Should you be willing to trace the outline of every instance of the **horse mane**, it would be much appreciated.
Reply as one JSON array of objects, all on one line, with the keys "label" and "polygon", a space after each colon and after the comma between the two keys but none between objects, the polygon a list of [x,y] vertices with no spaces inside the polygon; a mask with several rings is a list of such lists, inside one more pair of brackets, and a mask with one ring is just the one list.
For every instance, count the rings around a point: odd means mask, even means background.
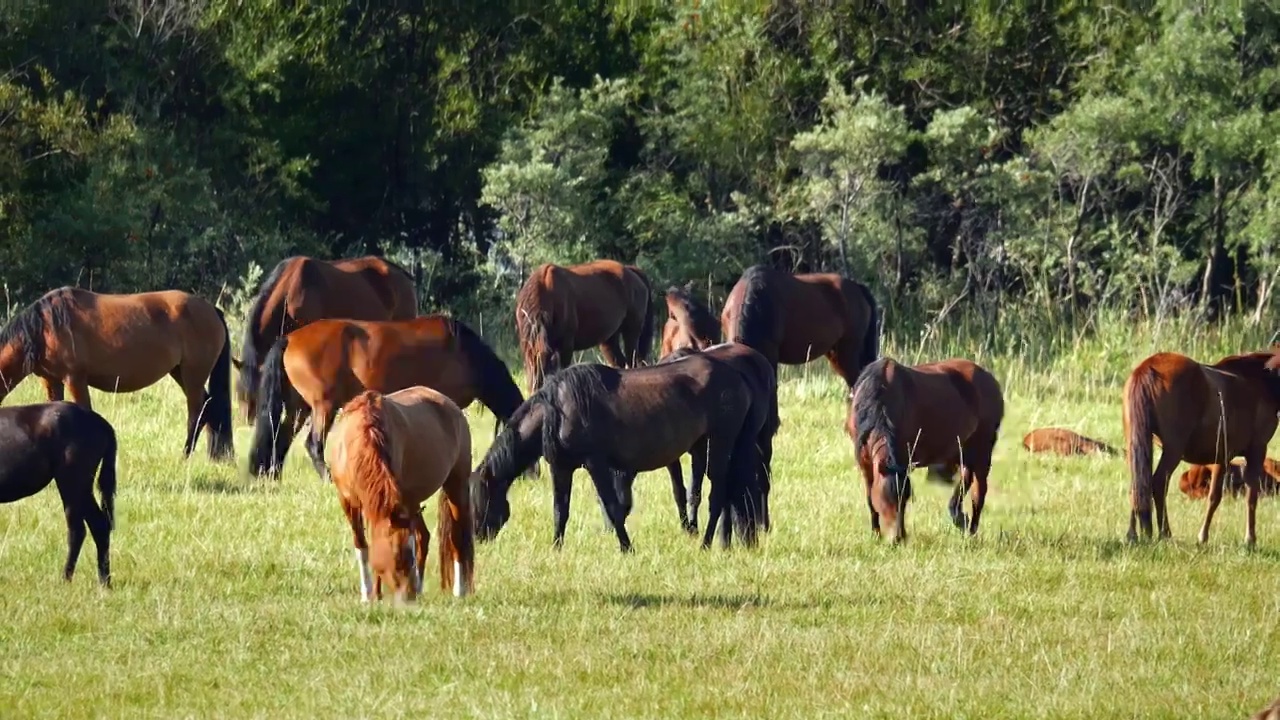
[{"label": "horse mane", "polygon": [[388,434],[385,419],[384,396],[377,392],[366,390],[344,406],[342,412],[346,423],[354,424],[354,430],[363,441],[355,448],[347,448],[347,466],[350,472],[360,480],[363,504],[373,517],[393,517],[401,513],[401,493],[391,467],[390,438]]},{"label": "horse mane", "polygon": [[764,306],[772,301],[772,295],[770,291],[769,280],[774,271],[765,265],[754,265],[745,270],[741,279],[745,284],[736,331],[737,341],[757,349],[761,348],[761,342],[773,333],[772,320],[773,314]]},{"label": "horse mane", "polygon": [[[543,454],[544,425],[548,408],[546,392],[546,385],[516,409],[509,418],[506,425],[495,438],[480,464],[491,477],[509,478],[513,480],[532,467]],[[536,423],[535,431],[523,436],[521,430],[536,412],[543,413],[542,419],[532,418],[532,422]]]},{"label": "horse mane", "polygon": [[[855,442],[855,452],[860,454],[873,432],[880,434],[883,439],[887,465],[891,468],[904,468],[896,454],[896,426],[889,414],[886,399],[889,388],[885,375],[885,366],[893,360],[884,356],[867,365],[859,375],[852,391],[853,412],[857,431]],[[897,487],[890,491],[890,500],[897,504]]]},{"label": "horse mane", "polygon": [[295,261],[303,258],[303,256],[292,256],[279,261],[262,283],[251,304],[244,328],[241,349],[240,383],[243,387],[256,389],[257,383],[258,363],[256,343],[258,322],[267,300],[278,285],[288,265]]},{"label": "horse mane", "polygon": [[710,339],[718,341],[720,332],[719,323],[706,306],[691,293],[689,287],[672,286],[667,289],[666,294],[669,309],[673,309],[679,317],[681,324],[693,330],[699,339]]},{"label": "horse mane", "polygon": [[[515,296],[517,336],[525,361],[526,367],[534,367],[537,362],[536,353],[547,348],[547,314],[544,304],[544,290],[547,278],[555,266],[549,263],[536,268]],[[523,326],[526,332],[520,332]]]},{"label": "horse mane", "polygon": [[68,327],[71,321],[70,311],[66,305],[75,289],[65,286],[48,292],[15,314],[0,332],[0,347],[4,347],[15,341],[21,344],[24,371],[30,373],[43,358],[45,353],[45,330],[56,330]]},{"label": "horse mane", "polygon": [[447,322],[463,353],[469,360],[470,369],[476,376],[477,392],[482,403],[504,422],[510,419],[524,401],[523,395],[513,379],[510,369],[489,345],[468,324],[449,316]]}]

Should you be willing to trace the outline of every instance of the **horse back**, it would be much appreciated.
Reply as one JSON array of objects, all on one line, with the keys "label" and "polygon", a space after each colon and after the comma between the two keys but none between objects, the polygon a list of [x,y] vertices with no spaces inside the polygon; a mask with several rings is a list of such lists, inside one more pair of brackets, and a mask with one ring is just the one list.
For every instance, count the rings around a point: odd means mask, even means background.
[{"label": "horse back", "polygon": [[132,372],[116,367],[122,351],[130,358],[144,358],[144,364],[167,363],[166,370],[190,354],[224,338],[224,323],[215,307],[206,299],[178,290],[169,290],[130,294],[101,294],[81,289],[67,289],[62,297],[68,325],[51,333],[59,340],[58,347],[50,347],[50,353],[68,366],[84,366],[99,374],[129,376]]},{"label": "horse back", "polygon": [[[405,296],[406,286],[410,298],[413,292],[412,283],[378,257],[369,257],[327,261],[303,256],[281,279],[271,300],[282,305],[294,326],[299,327],[321,319],[338,318],[362,320],[384,320],[399,316],[412,317],[417,313],[412,300]],[[271,317],[270,311],[264,311],[263,317]]]},{"label": "horse back", "polygon": [[783,362],[797,363],[804,362],[826,355],[848,334],[853,333],[858,317],[844,288],[850,281],[835,273],[813,273],[793,275],[779,273],[778,290],[774,296],[780,301],[786,328],[783,334],[780,357]]},{"label": "horse back", "polygon": [[401,389],[384,396],[384,407],[388,417],[388,433],[393,435],[392,466],[400,480],[407,503],[420,503],[436,491],[455,468],[469,465],[471,453],[471,438],[469,426],[462,411],[449,397],[430,387],[418,385]]},{"label": "horse back", "polygon": [[386,309],[385,319],[410,319],[417,315],[417,304],[416,291],[412,277],[402,268],[379,256],[368,255],[360,257],[340,259],[328,262],[336,269],[361,279],[378,297]]},{"label": "horse back", "polygon": [[620,263],[610,260],[599,260],[593,262],[570,266],[556,266],[546,276],[550,293],[557,298],[557,304],[569,311],[567,315],[572,318],[572,344],[574,350],[582,350],[601,344],[619,331],[633,306],[633,296],[643,292],[643,283]]},{"label": "horse back", "polygon": [[975,363],[960,358],[909,367],[898,366],[909,385],[910,422],[899,427],[899,433],[909,435],[908,442],[915,442],[914,437],[920,437],[915,452],[924,463],[940,462],[956,454],[963,443],[978,431],[995,432],[1003,413],[1003,400],[993,376]]}]

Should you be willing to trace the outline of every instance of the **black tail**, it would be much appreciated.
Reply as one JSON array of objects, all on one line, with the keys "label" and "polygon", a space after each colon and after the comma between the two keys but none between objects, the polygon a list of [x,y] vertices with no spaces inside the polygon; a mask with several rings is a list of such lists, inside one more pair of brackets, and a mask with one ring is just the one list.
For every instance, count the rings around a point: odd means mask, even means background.
[{"label": "black tail", "polygon": [[750,423],[744,423],[738,435],[730,458],[728,475],[731,485],[729,493],[729,516],[725,522],[731,522],[740,542],[745,546],[751,547],[757,544],[759,528],[762,522],[761,511],[763,504],[763,490],[758,473],[760,465],[760,453],[757,444],[758,435]]},{"label": "black tail", "polygon": [[868,305],[869,320],[866,334],[863,339],[861,363],[864,367],[878,359],[879,355],[880,325],[881,318],[878,304],[869,287],[861,283],[854,282],[855,286],[860,290]]},{"label": "black tail", "polygon": [[104,418],[103,423],[107,439],[99,471],[97,482],[101,498],[102,508],[112,529],[115,525],[114,512],[114,503],[117,484],[116,468],[117,440],[113,427]]},{"label": "black tail", "polygon": [[284,409],[286,393],[290,387],[283,363],[283,357],[288,345],[288,335],[277,339],[270,349],[263,363],[259,391],[258,415],[255,422],[254,433],[250,449],[250,472],[256,476],[263,474],[276,475],[280,472],[292,437],[292,428],[280,428],[280,420]]},{"label": "black tail", "polygon": [[647,365],[652,357],[655,329],[655,300],[653,290],[646,275],[636,269],[636,274],[641,280],[645,288],[646,307],[634,352],[634,357],[629,359],[633,368],[643,364]]},{"label": "black tail", "polygon": [[209,456],[215,460],[234,458],[232,427],[231,392],[231,345],[225,315],[221,310],[214,307],[223,328],[223,347],[208,378],[207,400],[203,415],[203,425],[207,428]]},{"label": "black tail", "polygon": [[[477,386],[477,396],[481,403],[497,416],[500,423],[506,423],[525,400],[515,381],[508,366],[482,338],[463,321],[452,319],[453,331],[462,352],[467,358]],[[495,437],[500,427],[495,423]]]}]

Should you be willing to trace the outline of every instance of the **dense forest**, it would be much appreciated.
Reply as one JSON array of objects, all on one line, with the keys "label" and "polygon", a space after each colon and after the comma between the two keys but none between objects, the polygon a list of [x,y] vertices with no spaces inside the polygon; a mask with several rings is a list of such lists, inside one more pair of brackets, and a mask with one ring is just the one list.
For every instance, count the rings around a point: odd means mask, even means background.
[{"label": "dense forest", "polygon": [[111,293],[179,286],[215,297],[240,288],[287,254],[386,254],[415,271],[424,307],[503,313],[525,272],[537,263],[609,257],[642,264],[660,286],[691,281],[704,293],[722,294],[745,267],[763,260],[785,268],[838,270],[867,284],[898,311],[1028,306],[1056,316],[1107,306],[1144,314],[1241,312],[1260,318],[1275,301],[1280,232],[1280,14],[1270,2],[1192,3],[997,2],[965,3],[809,1],[640,3],[609,0],[463,2],[214,0],[21,0],[0,5],[0,268],[10,304],[27,302],[51,287],[72,283]]}]

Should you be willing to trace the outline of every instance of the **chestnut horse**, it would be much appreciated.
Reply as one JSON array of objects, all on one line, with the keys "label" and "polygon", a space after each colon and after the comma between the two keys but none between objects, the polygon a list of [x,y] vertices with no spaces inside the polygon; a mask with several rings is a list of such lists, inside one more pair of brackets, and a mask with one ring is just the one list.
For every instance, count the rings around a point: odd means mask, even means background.
[{"label": "chestnut horse", "polygon": [[0,402],[23,378],[34,373],[43,383],[50,402],[64,399],[64,384],[74,402],[91,410],[89,388],[116,393],[133,392],[148,387],[167,375],[179,383],[187,402],[187,429],[183,455],[190,456],[202,428],[207,431],[209,457],[219,460],[233,457],[231,408],[230,346],[224,314],[206,299],[175,290],[130,294],[102,294],[65,286],[49,292],[19,312],[0,333]]},{"label": "chestnut horse", "polygon": [[572,364],[573,352],[598,346],[605,363],[617,368],[632,367],[648,362],[653,340],[654,311],[649,280],[638,268],[611,260],[600,260],[589,263],[569,266],[544,264],[535,269],[516,296],[515,320],[530,394],[540,388],[545,377]]},{"label": "chestnut horse", "polygon": [[[886,357],[867,365],[853,387],[846,426],[866,486],[872,529],[879,536],[881,517],[891,526],[890,538],[894,543],[906,540],[905,509],[912,492],[908,473],[914,465],[939,465],[949,477],[958,466],[962,473],[948,507],[954,525],[976,535],[985,500],[993,451],[1003,417],[1004,401],[999,383],[985,368],[965,359],[953,359],[908,367]],[[972,518],[967,520],[961,508],[966,487],[971,492]]]},{"label": "chestnut horse", "polygon": [[[1127,378],[1123,393],[1123,417],[1131,478],[1131,511],[1127,540],[1137,542],[1139,523],[1146,538],[1152,537],[1152,510],[1153,500],[1161,538],[1171,537],[1166,504],[1169,480],[1180,461],[1213,466],[1207,511],[1198,538],[1201,543],[1207,542],[1211,522],[1222,496],[1222,467],[1238,456],[1244,456],[1247,492],[1246,545],[1256,544],[1255,513],[1267,447],[1277,427],[1276,413],[1280,410],[1280,378],[1276,375],[1277,355],[1272,351],[1228,356],[1209,366],[1177,353],[1161,352],[1144,359]],[[1152,472],[1153,434],[1162,444],[1161,458]]]},{"label": "chestnut horse", "polygon": [[1103,454],[1110,455],[1116,454],[1116,450],[1104,442],[1087,437],[1063,428],[1052,427],[1035,429],[1025,435],[1022,442],[1024,449],[1032,453],[1047,452],[1063,455]]},{"label": "chestnut horse", "polygon": [[733,287],[720,316],[725,340],[743,343],[761,352],[776,369],[778,364],[805,364],[818,357],[826,356],[835,372],[852,388],[862,368],[877,358],[879,351],[879,310],[874,297],[866,286],[833,273],[792,274],[758,264],[747,269]]},{"label": "chestnut horse", "polygon": [[257,389],[260,380],[261,360],[277,338],[316,320],[330,318],[361,320],[389,320],[410,319],[417,316],[417,303],[414,282],[408,271],[382,257],[368,256],[327,261],[306,256],[293,256],[280,261],[268,275],[257,292],[246,318],[240,358],[232,358],[239,373],[236,391],[245,419],[251,423],[256,414]]},{"label": "chestnut horse", "polygon": [[261,397],[250,453],[251,474],[279,474],[293,436],[309,416],[312,425],[306,446],[313,465],[322,478],[327,477],[323,462],[326,431],[338,409],[364,390],[390,392],[416,385],[434,387],[464,409],[477,399],[504,422],[524,400],[505,363],[468,325],[447,315],[434,314],[401,321],[318,320],[276,340],[264,362],[259,393]]},{"label": "chestnut horse", "polygon": [[[344,406],[331,431],[328,458],[333,481],[352,533],[360,576],[362,600],[381,599],[384,582],[399,600],[413,600],[421,592],[430,535],[421,516],[421,504],[438,492],[438,536],[441,588],[461,598],[474,590],[474,519],[471,502],[471,435],[466,417],[451,399],[431,388],[416,385],[386,395],[364,390]],[[366,540],[366,522],[372,535],[372,548]]]},{"label": "chestnut horse", "polygon": [[[116,435],[109,421],[93,411],[68,402],[48,403],[0,408],[0,503],[11,503],[36,494],[54,481],[60,496],[68,529],[68,552],[63,574],[65,580],[71,581],[86,534],[86,524],[92,534],[97,551],[99,583],[110,588],[109,546],[114,517],[114,497],[116,490]],[[95,502],[92,491],[95,469],[102,505]]]},{"label": "chestnut horse", "polygon": [[[1194,465],[1180,476],[1179,489],[1190,499],[1200,499],[1208,496],[1211,485],[1212,467],[1204,465]],[[1223,472],[1224,480],[1224,491],[1232,497],[1238,497],[1246,488],[1244,477],[1244,461],[1235,458]],[[1264,462],[1264,472],[1260,481],[1260,496],[1271,496],[1280,493],[1280,462],[1268,457]]]},{"label": "chestnut horse", "polygon": [[690,285],[683,288],[672,286],[666,292],[665,297],[668,313],[668,319],[664,325],[660,347],[660,357],[664,358],[670,356],[672,352],[689,346],[698,351],[720,342],[720,324],[707,306],[693,296]]},{"label": "chestnut horse", "polygon": [[599,364],[578,364],[548,376],[544,385],[524,402],[486,453],[475,474],[480,540],[492,540],[509,519],[508,491],[512,482],[545,455],[553,478],[556,548],[562,547],[568,517],[574,470],[586,467],[623,552],[633,549],[624,523],[632,505],[631,483],[637,473],[671,466],[702,441],[707,443],[707,474],[711,479],[710,516],[702,546],[710,547],[722,514],[726,515],[720,534],[722,547],[731,545],[731,522],[737,522],[746,544],[753,543],[756,522],[749,498],[755,432],[745,424],[753,398],[741,374],[727,364],[698,354],[665,364],[622,370]]}]

